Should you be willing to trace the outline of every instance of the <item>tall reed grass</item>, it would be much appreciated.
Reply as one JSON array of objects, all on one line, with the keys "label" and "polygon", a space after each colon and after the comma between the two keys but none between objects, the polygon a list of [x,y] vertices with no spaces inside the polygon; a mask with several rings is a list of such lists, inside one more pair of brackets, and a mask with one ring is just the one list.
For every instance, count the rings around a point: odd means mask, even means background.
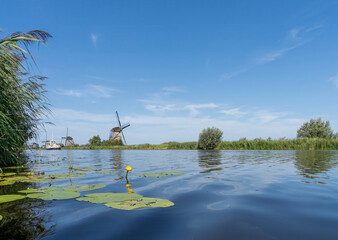
[{"label": "tall reed grass", "polygon": [[24,159],[22,154],[25,142],[29,139],[35,136],[40,118],[45,115],[49,111],[44,89],[42,82],[45,78],[40,76],[30,75],[26,72],[28,66],[33,65],[30,63],[35,63],[34,59],[29,50],[29,45],[33,43],[45,43],[51,35],[42,31],[37,30],[24,33],[17,32],[7,37],[0,39],[0,132],[0,166],[4,166],[19,165],[23,163]]}]

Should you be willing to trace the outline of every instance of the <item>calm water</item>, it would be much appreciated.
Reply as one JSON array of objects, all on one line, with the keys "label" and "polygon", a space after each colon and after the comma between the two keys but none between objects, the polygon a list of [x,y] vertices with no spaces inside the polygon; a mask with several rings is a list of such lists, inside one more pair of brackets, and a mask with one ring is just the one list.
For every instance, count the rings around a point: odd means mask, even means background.
[{"label": "calm water", "polygon": [[[68,200],[46,201],[28,198],[13,202],[0,204],[0,214],[5,217],[0,226],[0,239],[156,239],[334,239],[338,239],[338,151],[202,151],[180,150],[79,150],[72,150],[72,161],[76,167],[94,167],[99,170],[110,171],[124,170],[127,165],[131,165],[133,169],[128,178],[134,192],[146,197],[163,198],[175,202],[175,207],[146,209],[129,211],[112,209],[100,204]],[[94,173],[89,173],[84,177],[40,183],[18,183],[8,186],[0,186],[0,194],[13,194],[28,187],[51,186],[66,186],[82,183],[105,183],[107,187],[86,193],[103,192],[126,192],[125,170],[113,175]],[[43,152],[41,169],[45,174],[67,172],[69,150]],[[139,174],[162,171],[181,171],[184,175],[161,178],[148,178],[135,176]],[[32,160],[38,159],[38,151],[28,152]]]}]

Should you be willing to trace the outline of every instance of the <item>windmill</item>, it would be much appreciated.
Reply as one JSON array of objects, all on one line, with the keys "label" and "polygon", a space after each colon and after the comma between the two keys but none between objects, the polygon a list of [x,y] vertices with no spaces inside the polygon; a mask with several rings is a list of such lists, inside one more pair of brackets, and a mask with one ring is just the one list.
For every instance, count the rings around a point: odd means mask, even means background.
[{"label": "windmill", "polygon": [[65,139],[65,146],[64,144],[65,147],[72,146],[74,144],[73,139],[72,137],[68,136],[68,129],[67,127],[66,137],[62,137],[62,139]]},{"label": "windmill", "polygon": [[[126,146],[127,144],[123,133],[123,129],[124,129],[130,126],[130,124],[128,123],[121,125],[121,124],[118,113],[116,110],[116,115],[118,124],[119,126],[112,128],[111,131],[110,140],[118,140],[122,141],[122,139],[123,137],[123,141]],[[122,136],[122,138],[120,137]]]}]

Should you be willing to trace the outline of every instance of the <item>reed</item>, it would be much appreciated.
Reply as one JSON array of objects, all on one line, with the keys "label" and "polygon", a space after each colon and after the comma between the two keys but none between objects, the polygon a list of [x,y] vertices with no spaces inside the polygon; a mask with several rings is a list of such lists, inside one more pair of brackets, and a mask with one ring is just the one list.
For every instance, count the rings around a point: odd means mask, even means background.
[{"label": "reed", "polygon": [[29,66],[35,61],[29,50],[29,45],[33,43],[45,43],[51,35],[42,31],[37,30],[24,33],[17,32],[7,37],[0,39],[0,132],[0,166],[22,165],[24,161],[23,155],[24,145],[27,140],[35,136],[40,122],[39,120],[49,112],[47,100],[42,82],[45,78],[40,76],[32,75],[28,74],[25,65]]}]

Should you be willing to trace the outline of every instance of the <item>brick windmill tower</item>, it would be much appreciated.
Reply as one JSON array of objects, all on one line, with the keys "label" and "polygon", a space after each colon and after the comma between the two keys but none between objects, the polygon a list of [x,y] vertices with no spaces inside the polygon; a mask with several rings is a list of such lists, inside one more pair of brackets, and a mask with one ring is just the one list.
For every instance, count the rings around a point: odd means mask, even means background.
[{"label": "brick windmill tower", "polygon": [[123,129],[124,129],[130,126],[130,124],[128,123],[121,125],[121,124],[118,113],[116,110],[116,114],[118,125],[118,126],[111,129],[110,134],[110,140],[118,140],[122,141],[122,137],[123,138],[123,142],[126,146],[127,144],[123,133]]}]

